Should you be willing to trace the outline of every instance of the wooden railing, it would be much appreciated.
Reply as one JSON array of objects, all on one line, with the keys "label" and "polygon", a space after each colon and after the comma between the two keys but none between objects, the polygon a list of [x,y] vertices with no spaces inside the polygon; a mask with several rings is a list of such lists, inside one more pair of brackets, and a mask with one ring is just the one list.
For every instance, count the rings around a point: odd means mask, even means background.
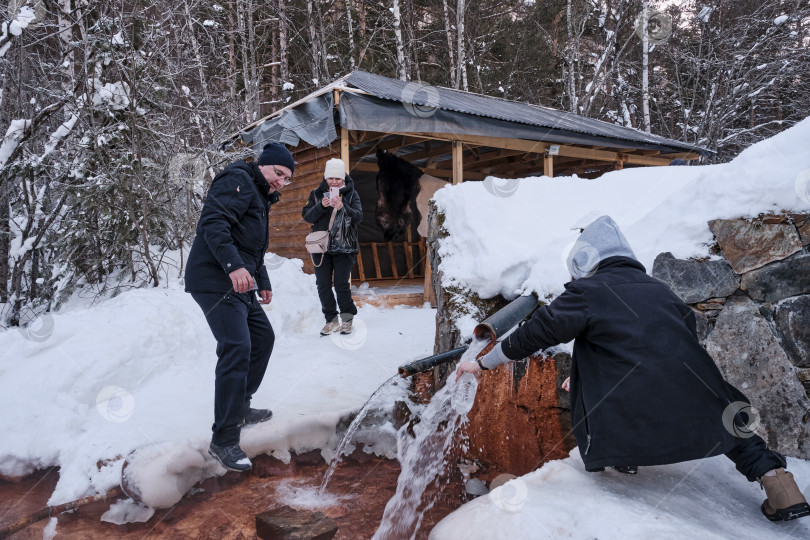
[{"label": "wooden railing", "polygon": [[[424,237],[414,242],[409,229],[407,236],[407,240],[403,242],[376,242],[360,243],[360,252],[357,258],[357,274],[361,282],[368,281],[424,277],[425,273],[425,263],[426,245]],[[401,274],[396,263],[395,251],[399,246],[403,249],[407,270]],[[391,271],[390,275],[384,275],[382,266],[380,262],[381,251],[386,251],[388,256]],[[363,253],[372,253],[373,267],[367,269],[363,262]],[[414,254],[418,249],[418,255]]]}]

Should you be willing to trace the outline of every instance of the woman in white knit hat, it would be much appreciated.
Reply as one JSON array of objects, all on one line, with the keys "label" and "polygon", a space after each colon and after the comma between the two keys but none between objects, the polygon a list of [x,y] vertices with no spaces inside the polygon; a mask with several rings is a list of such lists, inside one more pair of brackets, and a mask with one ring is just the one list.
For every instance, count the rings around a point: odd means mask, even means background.
[{"label": "woman in white knit hat", "polygon": [[[357,309],[352,299],[350,285],[351,271],[359,251],[358,226],[362,218],[362,210],[360,198],[355,190],[353,181],[346,171],[345,163],[339,159],[330,159],[325,166],[324,179],[319,186],[310,193],[308,201],[302,212],[302,217],[312,225],[312,232],[329,230],[329,246],[325,254],[313,254],[317,288],[326,322],[320,333],[325,336],[338,331],[345,335],[352,332],[352,321]],[[334,221],[330,229],[329,225],[334,212]],[[337,302],[333,293],[333,286],[337,297]]]}]

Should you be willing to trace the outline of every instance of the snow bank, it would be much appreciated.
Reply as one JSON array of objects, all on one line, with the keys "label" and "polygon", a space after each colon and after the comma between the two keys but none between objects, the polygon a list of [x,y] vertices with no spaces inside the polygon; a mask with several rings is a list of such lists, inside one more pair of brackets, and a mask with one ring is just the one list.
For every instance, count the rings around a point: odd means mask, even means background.
[{"label": "snow bank", "polygon": [[[178,282],[160,288],[132,290],[92,306],[78,298],[31,329],[13,329],[0,334],[0,433],[8,434],[0,440],[0,475],[21,476],[41,467],[60,466],[60,478],[49,504],[66,502],[120,485],[123,461],[127,459],[126,478],[140,490],[140,499],[155,507],[172,505],[195,481],[219,469],[207,454],[213,416],[215,343],[200,309]],[[337,443],[336,426],[348,414],[357,410],[380,384],[393,375],[400,364],[432,354],[436,310],[360,308],[352,335],[322,338],[317,334],[323,322],[313,276],[303,274],[301,260],[288,260],[268,253],[266,260],[274,291],[273,302],[265,308],[276,333],[276,345],[262,386],[254,397],[254,405],[275,411],[271,422],[243,429],[242,446],[250,456],[266,452],[288,461],[291,453],[319,449],[328,457]],[[382,454],[396,451],[382,443],[391,438],[384,428],[378,435],[363,435]],[[129,515],[131,509],[122,507],[108,516],[113,521]]]},{"label": "snow bank", "polygon": [[[766,496],[756,483],[750,483],[735,470],[732,462],[723,456],[672,465],[640,468],[638,476],[629,476],[610,470],[600,473],[586,473],[578,450],[574,449],[568,459],[548,462],[540,469],[511,481],[468,503],[439,522],[429,535],[431,540],[458,539],[572,539],[629,540],[698,538],[703,539],[805,539],[810,537],[810,520],[804,519],[789,522],[771,523],[761,515],[759,507]],[[806,495],[810,490],[810,462],[790,458],[789,467]]]},{"label": "snow bank", "polygon": [[486,298],[501,294],[509,298],[532,290],[541,295],[562,293],[562,283],[569,280],[564,260],[579,233],[578,229],[601,215],[609,215],[618,222],[640,260],[650,272],[655,255],[670,250],[678,258],[707,256],[712,235],[706,223],[712,219],[741,217],[785,210],[807,210],[810,206],[807,183],[810,176],[810,118],[795,126],[744,151],[730,163],[710,166],[682,166],[628,169],[608,173],[593,181],[574,177],[537,177],[518,180],[504,180],[491,177],[482,182],[467,182],[439,190],[434,197],[438,208],[446,214],[444,226],[451,235],[440,243],[444,284],[464,286]]}]

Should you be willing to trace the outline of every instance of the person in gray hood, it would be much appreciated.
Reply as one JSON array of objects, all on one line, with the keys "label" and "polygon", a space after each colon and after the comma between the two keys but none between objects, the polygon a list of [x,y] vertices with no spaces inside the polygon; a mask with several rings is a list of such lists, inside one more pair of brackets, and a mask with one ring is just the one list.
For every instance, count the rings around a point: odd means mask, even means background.
[{"label": "person in gray hood", "polygon": [[750,481],[759,481],[768,495],[760,510],[772,521],[787,520],[810,515],[810,507],[786,467],[785,457],[771,449],[750,427],[752,405],[742,393],[727,382],[697,338],[695,313],[663,283],[647,275],[615,221],[603,215],[585,228],[566,259],[571,278],[563,293],[549,304],[538,309],[529,320],[475,362],[461,362],[456,375],[470,372],[480,377],[483,371],[559,344],[574,341],[570,385],[573,430],[586,470],[593,472],[612,466],[625,472],[636,467],[668,464],[725,454]]}]

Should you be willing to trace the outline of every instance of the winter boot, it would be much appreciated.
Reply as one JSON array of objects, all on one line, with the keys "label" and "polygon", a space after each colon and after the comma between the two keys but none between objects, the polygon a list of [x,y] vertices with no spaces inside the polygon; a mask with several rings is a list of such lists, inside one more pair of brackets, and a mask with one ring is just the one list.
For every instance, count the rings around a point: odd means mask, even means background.
[{"label": "winter boot", "polygon": [[329,335],[339,330],[341,326],[340,319],[337,317],[326,323],[326,325],[321,329],[320,334],[323,336]]},{"label": "winter boot", "polygon": [[217,445],[212,442],[209,447],[208,453],[222,465],[226,469],[231,471],[242,472],[252,469],[252,463],[242,450],[238,444],[230,446],[221,446]]},{"label": "winter boot", "polygon": [[261,423],[267,421],[271,419],[273,414],[271,410],[267,409],[259,409],[249,408],[241,425],[249,425]]},{"label": "winter boot", "polygon": [[810,515],[810,506],[799,489],[791,473],[779,467],[776,471],[776,476],[764,476],[760,478],[760,482],[766,493],[767,498],[760,507],[763,513],[770,521],[786,521]]},{"label": "winter boot", "polygon": [[638,466],[613,466],[612,468],[617,471],[621,473],[630,475],[634,475],[638,474]]},{"label": "winter boot", "polygon": [[351,334],[352,330],[352,324],[354,315],[349,313],[345,314],[341,314],[342,323],[340,329],[340,334]]}]

